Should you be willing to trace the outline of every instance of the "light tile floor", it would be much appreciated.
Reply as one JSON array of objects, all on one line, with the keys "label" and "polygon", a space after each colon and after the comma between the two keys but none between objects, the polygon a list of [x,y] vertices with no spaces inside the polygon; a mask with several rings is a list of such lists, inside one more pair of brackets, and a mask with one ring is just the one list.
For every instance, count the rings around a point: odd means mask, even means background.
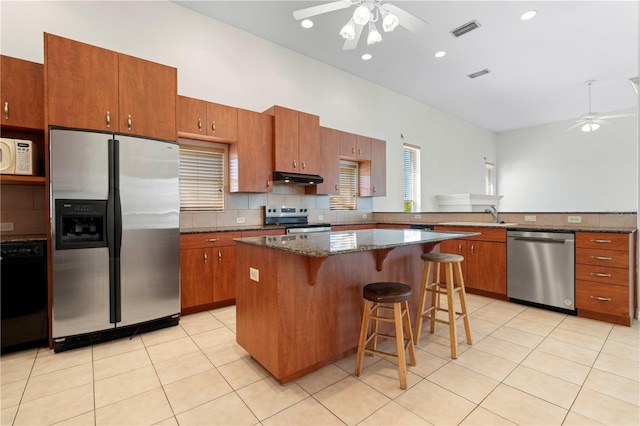
[{"label": "light tile floor", "polygon": [[475,344],[466,345],[460,323],[460,354],[457,360],[450,359],[447,326],[440,326],[435,334],[429,334],[427,323],[417,350],[417,366],[408,368],[408,389],[400,391],[395,362],[379,357],[366,357],[362,376],[354,377],[355,354],[282,387],[235,342],[235,306],[182,317],[178,326],[137,336],[56,354],[44,348],[4,355],[0,360],[1,424],[30,425],[55,424],[80,425],[385,425],[505,425],[509,424],[552,425],[640,425],[640,328],[637,321],[628,328],[472,295],[467,295]]}]

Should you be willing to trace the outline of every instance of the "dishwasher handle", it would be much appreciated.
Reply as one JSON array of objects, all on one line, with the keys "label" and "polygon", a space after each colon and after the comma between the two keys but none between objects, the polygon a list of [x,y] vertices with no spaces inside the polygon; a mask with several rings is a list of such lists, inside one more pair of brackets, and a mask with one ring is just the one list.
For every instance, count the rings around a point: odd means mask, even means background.
[{"label": "dishwasher handle", "polygon": [[534,242],[551,243],[558,243],[563,244],[567,242],[568,241],[572,241],[563,238],[559,239],[534,237],[511,237],[513,240],[518,241]]}]

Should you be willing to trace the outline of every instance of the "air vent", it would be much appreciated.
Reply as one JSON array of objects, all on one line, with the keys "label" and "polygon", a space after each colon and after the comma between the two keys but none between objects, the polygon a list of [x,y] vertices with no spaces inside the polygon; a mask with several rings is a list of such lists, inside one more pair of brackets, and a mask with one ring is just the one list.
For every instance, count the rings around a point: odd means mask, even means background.
[{"label": "air vent", "polygon": [[468,75],[469,78],[473,79],[487,74],[491,72],[490,71],[489,69],[485,69]]},{"label": "air vent", "polygon": [[455,37],[459,37],[473,30],[477,29],[481,25],[475,20],[473,20],[451,31],[451,32]]}]

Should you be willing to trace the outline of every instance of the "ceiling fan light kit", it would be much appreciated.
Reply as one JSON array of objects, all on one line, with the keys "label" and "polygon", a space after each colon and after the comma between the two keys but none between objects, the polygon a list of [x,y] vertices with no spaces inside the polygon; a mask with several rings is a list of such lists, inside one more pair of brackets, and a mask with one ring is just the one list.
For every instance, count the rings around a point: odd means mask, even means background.
[{"label": "ceiling fan light kit", "polygon": [[370,45],[380,42],[382,39],[381,35],[378,31],[374,23],[373,22],[369,22],[369,33],[367,39],[367,44]]},{"label": "ceiling fan light kit", "polygon": [[354,21],[352,17],[345,26],[341,29],[340,34],[345,40],[349,40],[350,41],[354,39],[355,35],[355,32]]}]

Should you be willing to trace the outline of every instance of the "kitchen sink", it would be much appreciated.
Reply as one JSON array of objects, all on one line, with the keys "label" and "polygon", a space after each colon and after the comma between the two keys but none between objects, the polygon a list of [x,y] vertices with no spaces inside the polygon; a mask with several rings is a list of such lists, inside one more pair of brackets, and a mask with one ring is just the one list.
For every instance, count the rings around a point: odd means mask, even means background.
[{"label": "kitchen sink", "polygon": [[456,226],[489,227],[494,227],[503,228],[517,226],[517,223],[502,223],[484,222],[464,221],[459,222],[449,222],[441,223],[438,225],[451,226]]}]

